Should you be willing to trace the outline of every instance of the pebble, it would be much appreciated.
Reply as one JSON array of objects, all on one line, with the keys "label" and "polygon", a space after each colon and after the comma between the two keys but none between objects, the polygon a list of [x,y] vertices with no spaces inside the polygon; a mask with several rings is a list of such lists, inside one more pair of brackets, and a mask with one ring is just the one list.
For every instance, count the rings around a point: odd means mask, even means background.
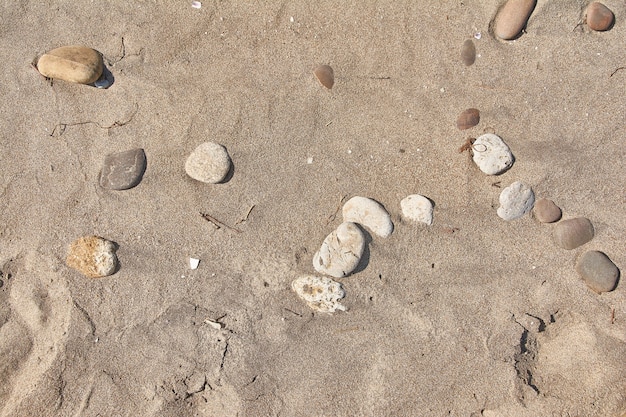
[{"label": "pebble", "polygon": [[325,87],[332,90],[334,83],[334,72],[331,66],[325,65],[319,65],[313,70],[314,74],[320,83]]},{"label": "pebble", "polygon": [[353,272],[359,263],[365,248],[365,237],[362,231],[355,223],[349,222],[344,222],[337,227],[337,229],[328,235],[322,244],[320,250],[316,252],[313,258],[313,265],[317,272],[339,278],[346,276]]},{"label": "pebble", "polygon": [[596,31],[605,31],[611,28],[614,22],[615,17],[612,11],[607,7],[603,4],[599,2],[593,2],[589,4],[586,10],[586,22],[589,28]]},{"label": "pebble", "polygon": [[393,231],[393,224],[390,216],[386,209],[381,204],[374,200],[366,197],[355,196],[345,203],[342,210],[344,222],[352,222],[360,224],[370,230],[375,234],[384,238],[390,236]]},{"label": "pebble", "polygon": [[478,109],[473,108],[469,108],[460,113],[457,119],[457,128],[461,130],[465,130],[475,126],[479,123],[480,119],[480,114]]},{"label": "pebble", "polygon": [[476,55],[476,51],[474,43],[471,39],[466,39],[462,45],[461,50],[461,54],[460,54],[462,62],[467,66],[471,66],[475,61]]},{"label": "pebble", "polygon": [[337,310],[345,311],[347,309],[338,301],[345,297],[345,292],[340,283],[326,277],[319,277],[311,275],[306,275],[295,279],[292,283],[292,289],[299,297],[305,301],[310,308],[316,311],[326,313],[333,313]]},{"label": "pebble", "polygon": [[104,188],[115,190],[125,190],[137,186],[141,180],[146,168],[146,156],[143,149],[138,148],[118,153],[110,154],[105,157],[103,168],[100,177],[100,185]]},{"label": "pebble", "polygon": [[588,251],[579,258],[576,264],[576,270],[581,276],[588,287],[597,293],[609,292],[615,289],[617,285],[620,273],[619,269],[610,259],[607,255],[599,251]]},{"label": "pebble", "polygon": [[199,145],[189,156],[185,164],[185,171],[193,179],[206,183],[219,183],[225,179],[231,167],[231,160],[225,147],[219,144],[212,142],[206,142]]},{"label": "pebble", "polygon": [[545,223],[552,223],[557,221],[561,218],[562,212],[560,208],[551,200],[542,198],[542,199],[537,200],[534,206],[534,215],[540,222]]},{"label": "pebble", "polygon": [[403,216],[408,219],[413,221],[425,223],[428,225],[432,225],[433,219],[433,206],[431,200],[421,195],[416,194],[407,196],[407,197],[400,201]]},{"label": "pebble", "polygon": [[561,221],[562,222],[557,223],[554,229],[554,239],[558,246],[565,249],[570,250],[574,249],[592,240],[594,233],[593,225],[588,218],[579,217]]},{"label": "pebble", "polygon": [[87,277],[96,278],[107,276],[114,274],[118,265],[118,261],[115,253],[116,249],[116,245],[112,242],[98,236],[84,236],[71,243],[66,261],[66,265],[77,270]]},{"label": "pebble", "polygon": [[102,55],[96,50],[82,46],[66,46],[54,49],[46,53],[38,60],[37,67],[38,71],[47,78],[58,79],[66,81],[84,84],[90,84],[99,79],[103,71],[103,62]]},{"label": "pebble", "polygon": [[500,137],[494,134],[489,133],[479,136],[472,145],[472,149],[473,159],[481,171],[489,175],[498,175],[509,169],[513,164],[514,158],[509,148]]},{"label": "pebble", "polygon": [[535,199],[533,190],[528,186],[519,181],[514,182],[514,183],[502,190],[499,198],[500,206],[497,211],[498,216],[507,221],[513,220],[518,218],[529,212],[533,207]]},{"label": "pebble", "polygon": [[508,0],[499,10],[495,19],[493,29],[496,36],[503,40],[511,40],[519,36],[521,32],[526,25],[529,18],[536,4],[536,0]]}]

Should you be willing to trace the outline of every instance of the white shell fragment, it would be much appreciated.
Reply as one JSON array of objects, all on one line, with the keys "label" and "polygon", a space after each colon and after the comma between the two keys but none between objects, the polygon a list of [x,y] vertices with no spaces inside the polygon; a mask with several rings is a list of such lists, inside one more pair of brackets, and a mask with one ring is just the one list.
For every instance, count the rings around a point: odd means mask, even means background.
[{"label": "white shell fragment", "polygon": [[389,214],[382,205],[370,198],[355,196],[345,203],[342,210],[344,222],[351,222],[360,224],[366,227],[380,237],[386,237],[390,236],[393,230],[393,224]]},{"label": "white shell fragment", "polygon": [[316,252],[313,258],[313,265],[317,272],[339,278],[349,275],[357,266],[363,253],[365,246],[365,238],[360,228],[355,224],[351,222],[344,222],[337,227],[337,229],[328,235],[322,244],[320,250]]},{"label": "white shell fragment", "polygon": [[494,134],[488,133],[480,136],[475,140],[472,146],[473,159],[481,171],[489,175],[497,175],[502,173],[508,169],[513,165],[514,158],[508,146],[504,143],[500,137]]},{"label": "white shell fragment", "polygon": [[345,296],[345,292],[342,287],[341,284],[329,278],[307,275],[298,278],[292,282],[292,288],[297,295],[306,302],[308,306],[314,310],[325,313],[333,313],[337,310],[345,311],[346,309],[339,301]]},{"label": "white shell fragment", "polygon": [[499,198],[500,206],[497,211],[498,216],[507,221],[513,220],[518,218],[529,212],[533,208],[535,200],[534,193],[530,187],[519,181],[514,182],[514,183],[502,190]]},{"label": "white shell fragment", "polygon": [[194,151],[189,156],[185,164],[185,171],[193,179],[206,183],[219,183],[225,179],[231,167],[231,160],[225,147],[217,143],[211,142],[205,142],[196,147]]},{"label": "white shell fragment", "polygon": [[198,268],[200,261],[200,260],[196,258],[191,258],[190,256],[189,261],[190,269],[194,270]]},{"label": "white shell fragment", "polygon": [[425,223],[428,225],[432,225],[433,219],[433,206],[430,200],[422,195],[415,194],[407,196],[407,197],[400,201],[403,216],[408,219],[413,221]]}]

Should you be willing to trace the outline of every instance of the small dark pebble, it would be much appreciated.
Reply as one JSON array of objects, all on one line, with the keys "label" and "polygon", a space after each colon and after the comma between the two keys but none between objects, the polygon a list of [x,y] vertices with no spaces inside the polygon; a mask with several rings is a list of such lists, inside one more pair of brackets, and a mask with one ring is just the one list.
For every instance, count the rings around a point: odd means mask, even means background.
[{"label": "small dark pebble", "polygon": [[471,66],[475,61],[476,55],[476,51],[474,43],[471,39],[466,39],[462,45],[461,50],[461,59],[463,63],[467,66]]},{"label": "small dark pebble", "polygon": [[115,190],[125,190],[133,187],[139,184],[146,169],[146,157],[143,149],[138,148],[118,153],[110,154],[106,156],[100,178],[100,185],[104,188]]}]

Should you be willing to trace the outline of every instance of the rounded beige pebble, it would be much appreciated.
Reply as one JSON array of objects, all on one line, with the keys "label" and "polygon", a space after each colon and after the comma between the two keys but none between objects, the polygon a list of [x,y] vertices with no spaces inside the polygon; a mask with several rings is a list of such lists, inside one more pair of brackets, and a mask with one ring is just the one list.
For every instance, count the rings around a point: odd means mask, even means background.
[{"label": "rounded beige pebble", "polygon": [[37,68],[39,72],[47,78],[58,79],[71,82],[83,84],[90,84],[98,80],[102,74],[103,70],[103,61],[102,56],[97,50],[82,46],[66,46],[54,49],[44,54],[37,62]]},{"label": "rounded beige pebble", "polygon": [[337,229],[327,236],[320,249],[315,254],[313,258],[313,267],[320,273],[339,278],[349,275],[357,267],[365,248],[365,238],[360,228],[355,224],[351,222],[344,222],[337,227]]},{"label": "rounded beige pebble", "polygon": [[557,221],[561,218],[562,212],[560,208],[551,200],[542,198],[536,201],[534,207],[533,211],[535,216],[540,222],[545,223],[552,223]]},{"label": "rounded beige pebble", "polygon": [[231,164],[231,160],[225,147],[219,144],[212,142],[206,142],[199,145],[189,156],[185,164],[185,171],[193,179],[206,183],[218,183],[224,180],[230,170]]},{"label": "rounded beige pebble", "polygon": [[66,261],[66,265],[77,270],[88,277],[97,278],[112,275],[116,271],[118,264],[117,258],[115,253],[116,249],[116,245],[112,242],[98,236],[84,236],[71,243]]},{"label": "rounded beige pebble", "polygon": [[571,250],[576,248],[592,240],[594,233],[593,224],[586,218],[581,217],[564,220],[556,224],[554,231],[554,239],[557,245],[564,249]]},{"label": "rounded beige pebble", "polygon": [[615,17],[612,11],[607,7],[603,4],[599,2],[593,2],[586,8],[586,16],[585,20],[589,28],[596,31],[605,31],[611,28],[614,22]]},{"label": "rounded beige pebble", "polygon": [[619,277],[619,269],[610,259],[607,255],[599,251],[588,251],[577,260],[576,269],[581,276],[588,287],[597,293],[608,292],[613,291],[617,285]]},{"label": "rounded beige pebble", "polygon": [[432,225],[433,219],[433,206],[430,200],[422,195],[415,194],[407,196],[407,197],[400,201],[403,216],[410,220],[424,223],[428,225]]},{"label": "rounded beige pebble", "polygon": [[536,4],[536,0],[509,0],[498,10],[493,27],[495,36],[503,40],[512,40],[519,36],[519,35],[525,26]]},{"label": "rounded beige pebble", "polygon": [[352,222],[360,224],[368,228],[375,234],[385,238],[391,235],[393,231],[393,224],[390,215],[381,204],[374,200],[366,197],[355,196],[345,203],[342,210],[344,222]]},{"label": "rounded beige pebble", "polygon": [[311,275],[306,275],[295,279],[292,283],[292,289],[300,298],[304,300],[311,309],[325,313],[333,313],[337,310],[345,311],[347,309],[338,301],[345,297],[345,292],[340,283],[326,277],[319,277]]}]

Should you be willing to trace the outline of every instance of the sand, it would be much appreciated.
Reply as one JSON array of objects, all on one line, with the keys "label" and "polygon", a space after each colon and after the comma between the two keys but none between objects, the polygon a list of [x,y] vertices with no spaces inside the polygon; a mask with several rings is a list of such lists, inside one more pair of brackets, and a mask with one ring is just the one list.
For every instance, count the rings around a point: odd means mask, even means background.
[{"label": "sand", "polygon": [[[188,1],[42,2],[17,0],[0,5],[1,112],[0,235],[0,416],[621,416],[626,410],[626,295],[622,281],[613,292],[597,295],[588,289],[574,270],[576,259],[588,250],[602,250],[624,272],[626,229],[625,200],[626,6],[623,1],[605,0],[617,17],[612,30],[596,34],[579,25],[583,2],[539,0],[524,35],[509,44],[495,40],[488,31],[498,5],[496,1],[312,2],[204,2],[199,10]],[[391,214],[396,227],[390,238],[369,237],[364,261],[355,274],[343,279],[347,312],[316,314],[290,290],[291,280],[314,271],[310,260],[324,238],[341,223],[340,202],[356,195],[377,199]],[[538,198],[550,198],[563,209],[564,218],[583,216],[594,222],[594,240],[570,252],[552,243],[552,225],[542,224],[529,215],[508,223],[496,215],[500,190],[518,180],[532,186]],[[78,43],[99,50],[116,81],[108,90],[43,79],[30,64],[49,49]],[[70,242],[83,235],[98,235],[117,243],[121,270],[111,277],[90,280],[63,264]],[[145,149],[148,167],[140,185],[127,191],[105,190],[97,184],[105,155],[139,147]],[[186,176],[183,165],[191,150],[206,140],[225,145],[235,168],[224,184],[202,184]],[[495,132],[509,145],[517,161],[500,177],[485,176],[458,147],[484,132]],[[432,227],[402,220],[400,201],[409,194],[422,194],[436,203]],[[472,107],[480,110],[480,125],[464,132],[455,127],[459,112]],[[319,63],[332,66],[336,81],[331,91],[321,86],[311,72]],[[476,64],[466,67],[460,59],[460,47],[478,31]],[[228,225],[217,229],[200,212]],[[201,259],[197,270],[189,269],[188,257]]]}]

